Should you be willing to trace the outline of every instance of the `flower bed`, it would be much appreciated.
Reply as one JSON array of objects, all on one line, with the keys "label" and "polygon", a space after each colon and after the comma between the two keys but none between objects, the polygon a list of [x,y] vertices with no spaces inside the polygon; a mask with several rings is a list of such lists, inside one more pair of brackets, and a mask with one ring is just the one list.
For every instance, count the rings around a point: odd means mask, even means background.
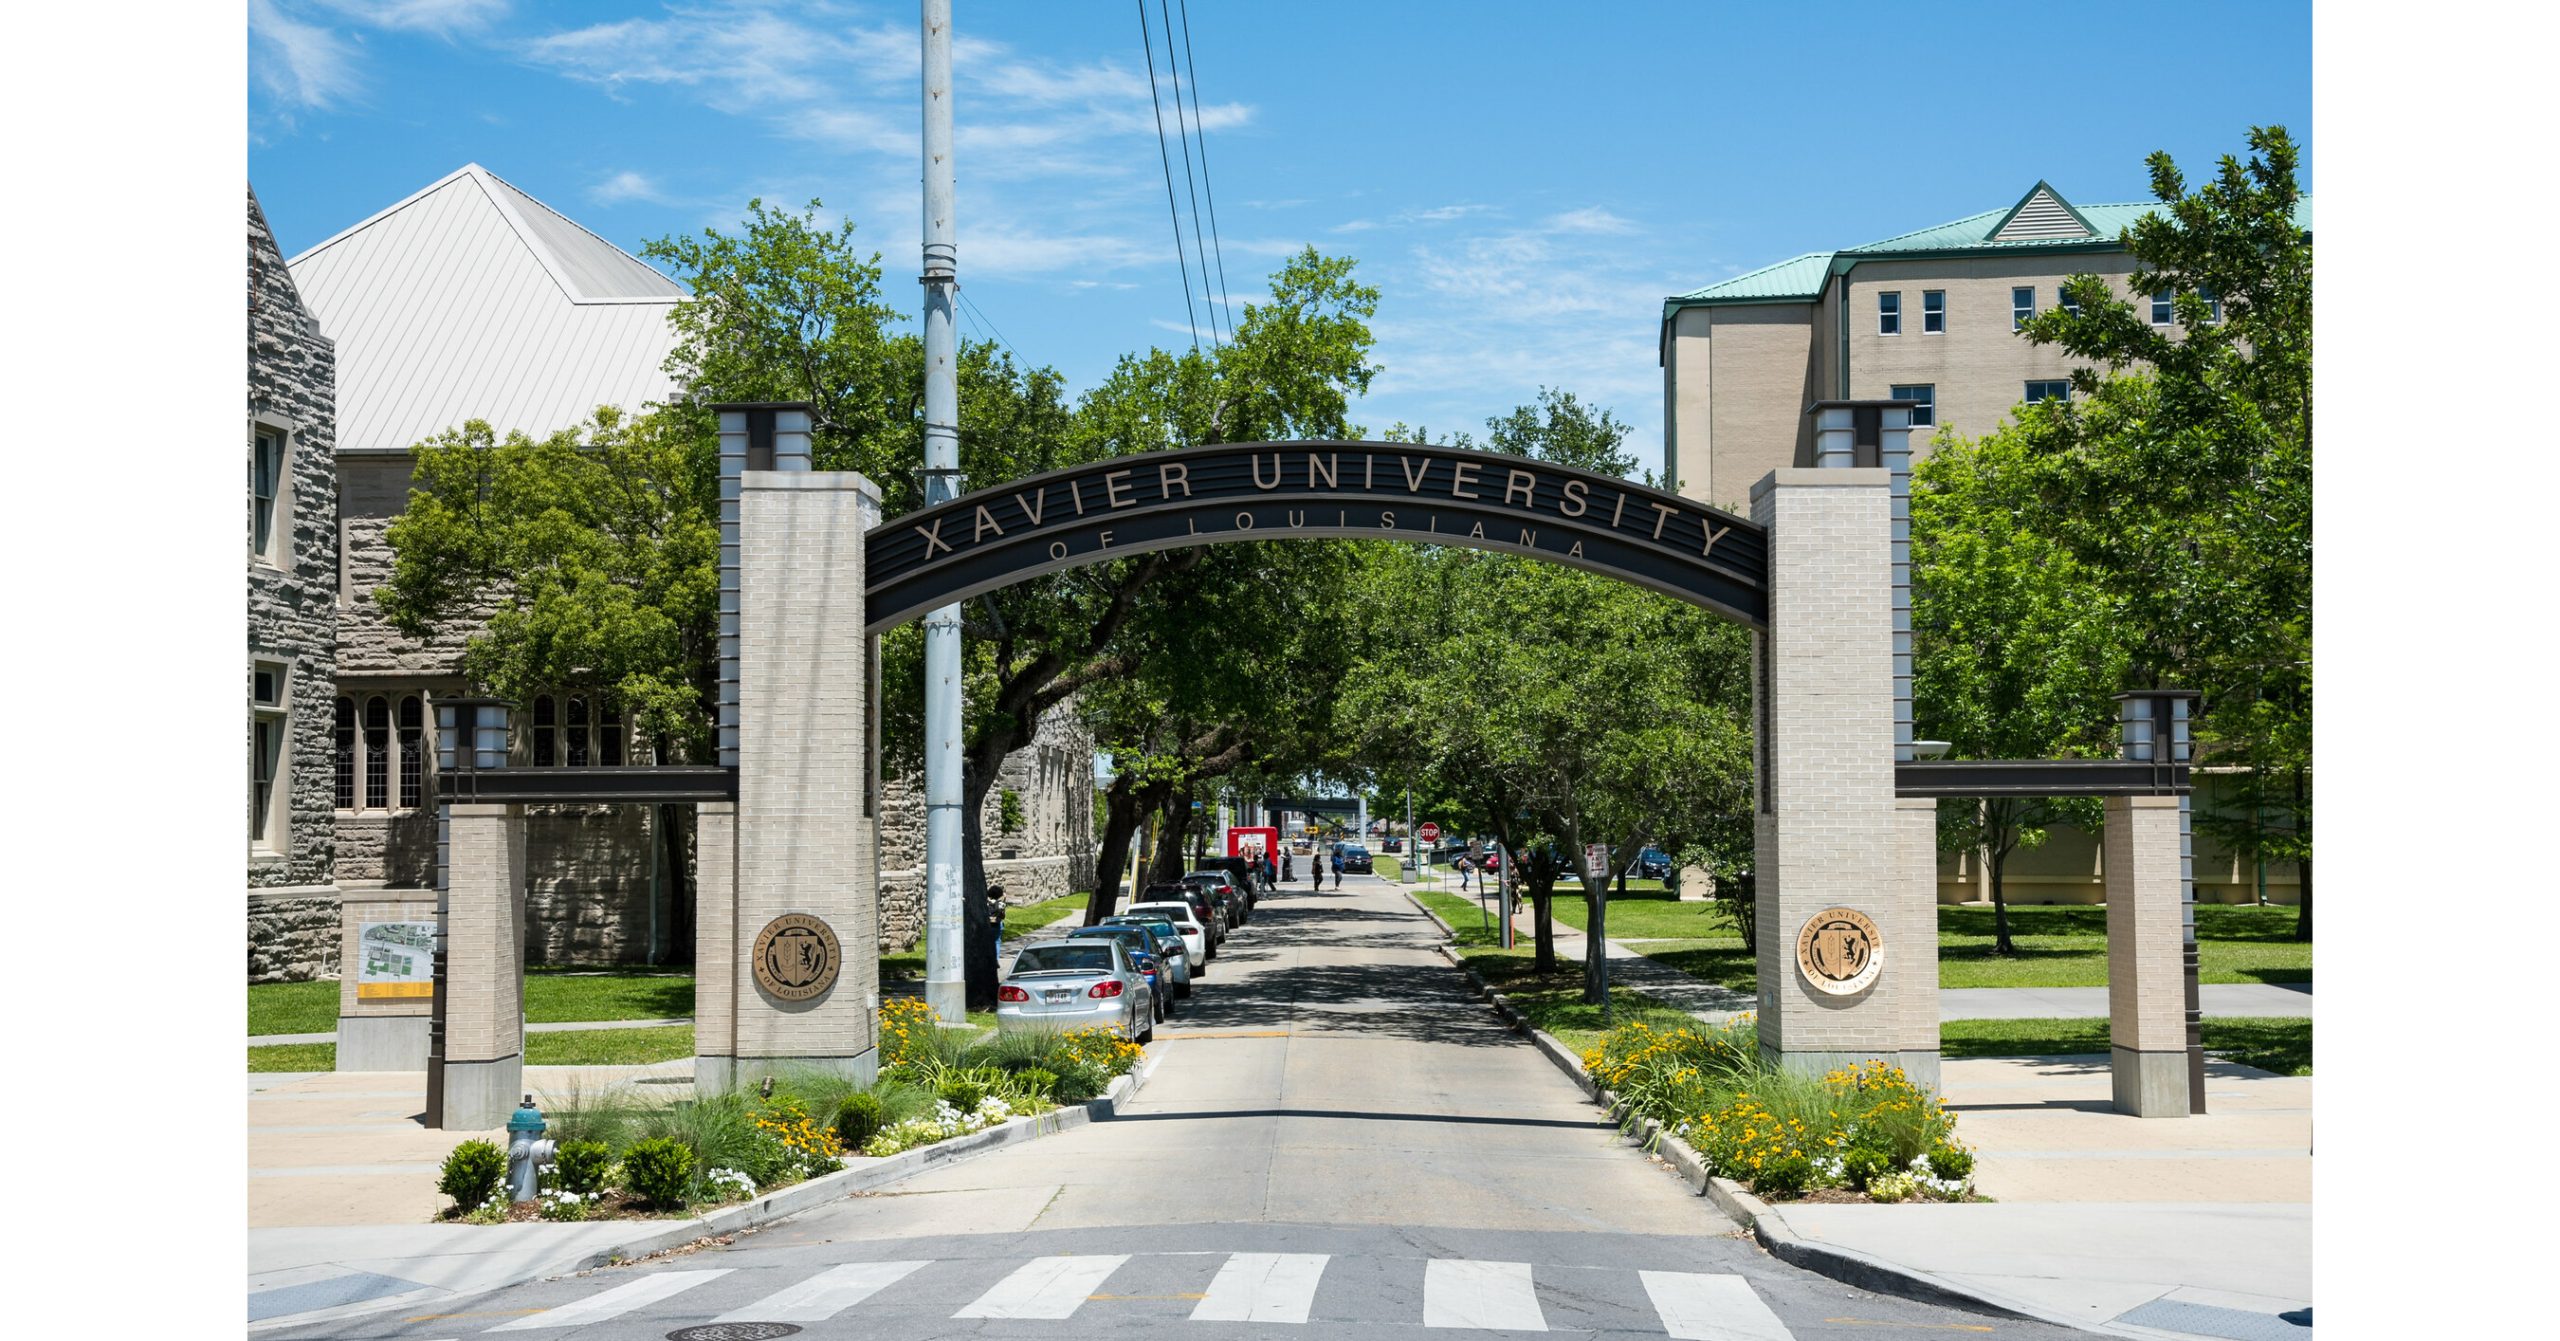
[{"label": "flower bed", "polygon": [[818,1071],[778,1078],[770,1093],[730,1093],[659,1107],[620,1087],[596,1095],[574,1090],[540,1096],[557,1148],[534,1203],[508,1205],[504,1148],[486,1140],[465,1141],[446,1160],[437,1185],[453,1201],[442,1217],[471,1223],[687,1216],[841,1169],[846,1155],[888,1156],[1095,1098],[1143,1056],[1142,1050],[1105,1029],[984,1038],[940,1028],[922,1002],[893,1000],[882,1008],[880,1077],[868,1086]]},{"label": "flower bed", "polygon": [[1626,1104],[1629,1118],[1649,1118],[1696,1149],[1712,1173],[1741,1182],[1767,1200],[1854,1198],[1877,1202],[1972,1199],[1973,1154],[1954,1138],[1955,1118],[1898,1067],[1879,1061],[1865,1062],[1816,1078],[1764,1065],[1759,1056],[1755,1021],[1747,1014],[1722,1026],[1688,1025],[1666,1029],[1640,1021],[1622,1025],[1581,1056],[1589,1075]]}]

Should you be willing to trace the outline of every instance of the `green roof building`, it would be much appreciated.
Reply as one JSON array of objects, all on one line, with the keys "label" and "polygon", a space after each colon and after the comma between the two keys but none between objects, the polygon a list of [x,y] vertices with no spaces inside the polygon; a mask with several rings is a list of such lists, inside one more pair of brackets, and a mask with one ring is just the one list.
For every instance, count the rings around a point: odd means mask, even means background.
[{"label": "green roof building", "polygon": [[[2032,345],[2015,331],[2022,319],[2059,303],[2061,282],[2076,272],[2105,276],[2164,325],[2174,318],[2129,290],[2134,261],[2118,241],[2125,227],[2157,207],[2151,203],[2076,205],[2040,180],[2013,205],[1858,246],[1811,252],[1665,299],[1660,333],[1666,470],[1688,496],[1741,511],[1751,485],[1775,467],[1811,464],[1810,404],[1826,399],[1891,397],[1918,401],[1916,455],[1940,425],[1975,435],[1992,429],[2022,402],[2065,393],[2073,362],[2055,347]],[[2296,217],[2306,230],[2312,225],[2307,196]]]}]

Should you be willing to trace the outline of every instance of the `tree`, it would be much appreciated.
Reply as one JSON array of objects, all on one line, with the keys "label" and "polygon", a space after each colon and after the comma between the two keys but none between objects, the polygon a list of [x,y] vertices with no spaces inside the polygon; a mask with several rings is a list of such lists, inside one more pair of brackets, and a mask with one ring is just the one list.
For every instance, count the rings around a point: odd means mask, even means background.
[{"label": "tree", "polygon": [[[2111,696],[2128,660],[2114,601],[2062,546],[2030,529],[2029,471],[2016,432],[2003,431],[1977,443],[1947,441],[1913,473],[1912,536],[1915,727],[1924,738],[1946,740],[1954,757],[1981,759],[2097,757],[2111,753]],[[2090,798],[1991,798],[1975,804],[1945,802],[1939,809],[1940,843],[1950,850],[1978,852],[1988,868],[1995,914],[1995,954],[2015,955],[2005,901],[2005,863],[2015,849],[2042,845],[2051,825],[2064,821],[2095,829],[2100,810]]]},{"label": "tree", "polygon": [[[410,504],[389,528],[394,570],[374,596],[395,628],[420,639],[452,620],[483,620],[465,644],[462,671],[475,684],[522,704],[538,693],[579,694],[620,705],[661,764],[708,759],[712,727],[705,710],[716,674],[717,538],[715,455],[679,420],[653,413],[633,419],[607,407],[585,425],[537,440],[515,431],[502,439],[479,418],[415,446]],[[689,954],[692,901],[686,858],[691,806],[658,806],[659,869],[670,873],[670,946]]]},{"label": "tree", "polygon": [[2297,937],[2309,938],[2312,900],[2311,833],[2312,256],[2310,235],[2299,223],[2298,150],[2281,126],[2252,128],[2247,161],[2225,155],[2213,180],[2193,191],[2165,152],[2148,159],[2158,210],[2124,231],[2137,294],[2172,293],[2175,325],[2160,329],[2095,276],[2074,276],[2065,289],[2074,303],[2031,320],[2026,335],[2097,364],[2074,373],[2074,401],[2019,420],[2019,443],[2034,464],[2035,528],[2073,555],[2118,604],[2131,684],[2200,690],[2197,738],[2216,761],[2243,765],[2238,810],[2201,814],[2205,828],[2246,851],[2296,861],[2301,879]]}]

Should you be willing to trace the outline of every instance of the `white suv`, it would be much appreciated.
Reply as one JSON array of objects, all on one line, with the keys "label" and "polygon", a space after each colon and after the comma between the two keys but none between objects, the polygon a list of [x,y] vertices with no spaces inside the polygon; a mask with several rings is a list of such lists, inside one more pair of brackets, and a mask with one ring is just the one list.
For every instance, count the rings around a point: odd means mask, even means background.
[{"label": "white suv", "polygon": [[1122,910],[1128,914],[1157,916],[1172,922],[1181,936],[1194,976],[1205,974],[1209,958],[1209,929],[1199,922],[1195,910],[1186,902],[1165,901],[1133,903]]}]

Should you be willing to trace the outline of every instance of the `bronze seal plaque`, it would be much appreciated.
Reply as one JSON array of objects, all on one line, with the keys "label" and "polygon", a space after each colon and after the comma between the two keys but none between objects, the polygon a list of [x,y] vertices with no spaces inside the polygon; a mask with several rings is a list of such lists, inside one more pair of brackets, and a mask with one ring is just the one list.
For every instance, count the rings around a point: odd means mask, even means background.
[{"label": "bronze seal plaque", "polygon": [[1815,990],[1831,995],[1853,995],[1871,986],[1881,969],[1881,932],[1870,918],[1854,909],[1835,907],[1818,912],[1805,923],[1798,936],[1797,957],[1800,973]]},{"label": "bronze seal plaque", "polygon": [[813,915],[793,913],[777,917],[760,932],[753,945],[752,962],[755,981],[769,995],[783,1001],[805,1001],[824,994],[834,985],[843,962],[838,938],[826,922]]}]

